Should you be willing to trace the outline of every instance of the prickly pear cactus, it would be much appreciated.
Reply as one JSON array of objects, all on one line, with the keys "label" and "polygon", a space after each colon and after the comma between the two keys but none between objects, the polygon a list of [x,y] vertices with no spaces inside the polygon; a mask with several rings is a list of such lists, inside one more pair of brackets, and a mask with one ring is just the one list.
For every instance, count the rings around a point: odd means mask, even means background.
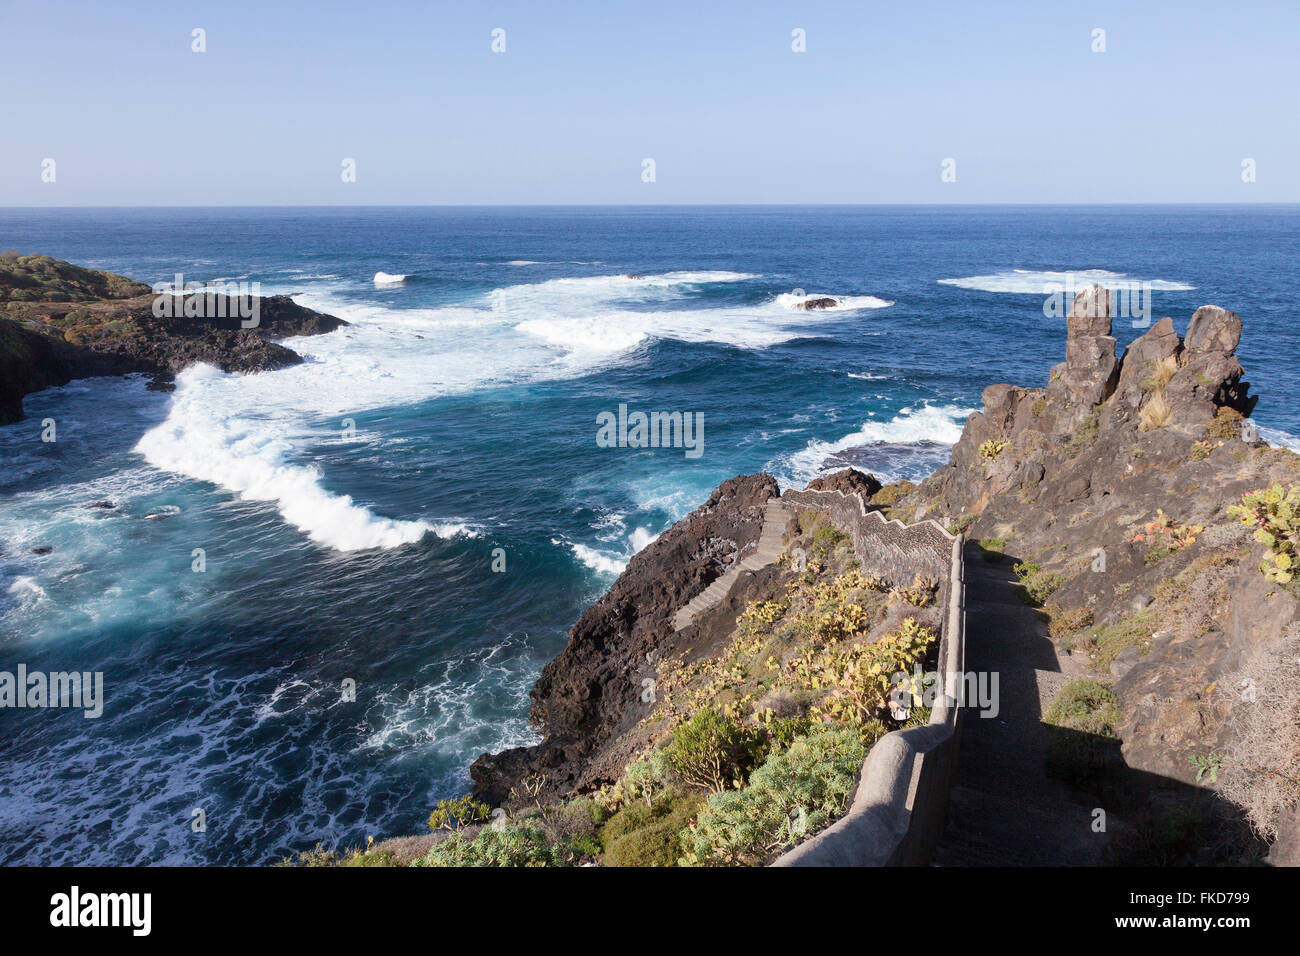
[{"label": "prickly pear cactus", "polygon": [[1244,494],[1240,505],[1229,506],[1228,514],[1254,529],[1254,536],[1269,552],[1259,567],[1269,581],[1285,585],[1292,581],[1298,569],[1297,545],[1300,541],[1300,486],[1293,485],[1286,489],[1279,483],[1269,488],[1261,489]]}]

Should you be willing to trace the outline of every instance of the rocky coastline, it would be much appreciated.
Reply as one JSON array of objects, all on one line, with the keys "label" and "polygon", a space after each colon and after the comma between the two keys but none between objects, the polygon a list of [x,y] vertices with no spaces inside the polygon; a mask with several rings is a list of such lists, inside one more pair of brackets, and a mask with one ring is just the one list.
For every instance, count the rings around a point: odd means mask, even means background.
[{"label": "rocky coastline", "polygon": [[209,363],[229,372],[262,372],[300,363],[301,357],[276,339],[331,332],[347,324],[344,320],[300,306],[286,296],[256,297],[257,326],[246,328],[240,316],[254,305],[225,295],[192,294],[168,297],[167,308],[155,309],[158,298],[149,286],[122,276],[83,268],[48,256],[0,253],[0,426],[23,420],[23,396],[79,378],[137,373],[154,375],[150,388],[169,391],[172,375],[193,364]]},{"label": "rocky coastline", "polygon": [[[1112,703],[1086,727],[1101,770],[1069,781],[1085,797],[1102,781],[1121,825],[1109,859],[1137,863],[1300,863],[1300,818],[1295,797],[1300,690],[1282,688],[1269,676],[1300,647],[1300,591],[1261,572],[1266,553],[1251,525],[1229,510],[1254,491],[1300,484],[1300,456],[1262,441],[1248,418],[1256,403],[1235,353],[1243,329],[1239,316],[1213,305],[1196,310],[1182,338],[1165,317],[1117,357],[1108,292],[1095,286],[1077,297],[1067,323],[1066,361],[1053,369],[1046,387],[988,386],[945,465],[921,483],[883,486],[865,472],[871,449],[853,453],[855,468],[819,478],[810,486],[860,494],[867,506],[908,523],[934,517],[953,533],[963,533],[981,559],[1014,566],[1023,598],[1058,659],[1057,669],[1099,688]],[[609,592],[585,613],[531,692],[531,717],[544,739],[536,746],[480,756],[471,770],[476,796],[496,807],[528,780],[544,781],[538,799],[565,800],[617,784],[625,768],[649,743],[638,731],[652,708],[636,695],[659,661],[677,654],[703,660],[720,648],[748,600],[767,596],[773,583],[760,572],[724,607],[683,633],[667,626],[672,614],[754,548],[765,504],[781,494],[770,475],[735,477],[633,559]],[[1261,766],[1261,734],[1270,721],[1280,725],[1264,748],[1280,766]],[[1246,688],[1269,685],[1267,718]],[[1171,845],[1157,844],[1172,827],[1178,834]]]}]

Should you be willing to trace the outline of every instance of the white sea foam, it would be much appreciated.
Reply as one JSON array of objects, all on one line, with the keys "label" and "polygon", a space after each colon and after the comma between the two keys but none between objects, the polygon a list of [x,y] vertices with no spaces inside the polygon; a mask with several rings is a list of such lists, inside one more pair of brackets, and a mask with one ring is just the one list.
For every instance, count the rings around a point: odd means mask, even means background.
[{"label": "white sea foam", "polygon": [[287,522],[308,534],[313,541],[343,551],[371,548],[389,548],[417,541],[430,531],[445,537],[470,530],[462,526],[436,525],[421,521],[382,518],[354,502],[350,496],[331,494],[320,487],[321,472],[315,466],[286,463],[285,456],[289,448],[276,425],[278,417],[257,415],[249,409],[215,409],[209,404],[214,392],[228,392],[215,377],[224,375],[208,367],[198,367],[184,372],[167,421],[143,435],[136,448],[153,466],[214,483],[248,500],[273,502]]},{"label": "white sea foam", "polygon": [[375,274],[373,278],[374,285],[379,287],[400,285],[404,283],[408,277],[406,274],[391,274],[381,271]]},{"label": "white sea foam", "polygon": [[1260,436],[1271,445],[1283,447],[1300,454],[1300,438],[1280,429],[1262,426],[1256,426]]},{"label": "white sea foam", "polygon": [[[888,422],[867,421],[856,431],[834,441],[813,440],[804,448],[769,469],[786,480],[781,483],[788,487],[801,487],[817,475],[826,459],[841,451],[882,443],[915,445],[925,442],[951,447],[960,438],[964,421],[975,409],[949,404],[936,405],[924,404],[919,406],[904,408]],[[883,481],[897,480],[904,476],[883,471],[876,475]]]},{"label": "white sea foam", "polygon": [[827,308],[811,310],[815,312],[838,312],[885,308],[894,305],[894,302],[871,295],[855,295],[847,296],[824,293],[797,295],[789,292],[777,296],[776,301],[781,307],[794,311],[809,311],[802,308],[803,303],[814,299],[833,298],[836,304]]},{"label": "white sea foam", "polygon": [[[848,297],[842,306],[827,310],[802,311],[788,306],[783,295],[756,306],[729,306],[703,310],[673,308],[679,301],[696,294],[701,285],[744,282],[759,277],[753,274],[721,271],[680,271],[637,278],[610,276],[559,279],[496,290],[488,299],[496,314],[517,318],[516,328],[551,345],[586,356],[607,355],[627,351],[652,338],[667,338],[685,342],[713,342],[753,349],[766,348],[795,338],[807,327],[827,320],[823,314],[884,307],[892,303],[870,296]],[[653,308],[661,302],[666,308]]]},{"label": "white sea foam", "polygon": [[18,576],[9,584],[8,593],[22,600],[39,600],[46,597],[46,591],[31,576]]},{"label": "white sea foam", "polygon": [[1111,290],[1136,291],[1143,287],[1158,291],[1192,291],[1196,287],[1181,282],[1159,279],[1147,279],[1099,269],[1068,271],[1046,271],[1015,269],[989,275],[940,279],[938,283],[969,290],[1001,293],[1042,295],[1066,291],[1077,292],[1090,285],[1099,284]]},{"label": "white sea foam", "polygon": [[624,548],[621,552],[598,549],[579,543],[557,538],[552,540],[552,544],[559,546],[567,546],[581,563],[599,573],[613,575],[622,573],[631,557],[657,539],[658,535],[643,527],[639,527],[627,536]]},{"label": "white sea foam", "polygon": [[[472,533],[462,521],[382,516],[344,494],[324,490],[320,466],[306,462],[309,446],[320,441],[322,428],[342,428],[342,420],[369,409],[408,405],[440,395],[461,394],[494,385],[564,378],[583,374],[652,336],[761,348],[791,338],[819,320],[817,313],[792,312],[773,301],[757,307],[672,308],[707,284],[744,282],[756,276],[739,272],[681,271],[635,279],[615,275],[560,279],[501,288],[474,302],[449,307],[396,310],[375,304],[360,306],[328,297],[327,287],[295,297],[302,304],[346,318],[352,325],[327,335],[295,338],[291,346],[304,357],[304,363],[263,375],[234,375],[198,366],[179,374],[167,419],[144,435],[136,449],[155,467],[215,484],[246,499],[273,503],[285,520],[320,544],[340,550],[398,547],[431,532],[443,536]],[[624,562],[634,550],[606,555],[610,562]]]},{"label": "white sea foam", "polygon": [[[294,450],[313,438],[309,419],[332,416],[336,421],[369,408],[405,404],[439,392],[474,386],[485,379],[488,357],[478,348],[462,348],[459,354],[442,356],[436,327],[426,327],[427,337],[420,341],[409,331],[361,324],[324,336],[296,339],[294,345],[308,361],[270,374],[241,376],[223,373],[209,366],[195,366],[179,374],[167,420],[142,436],[136,448],[154,467],[211,482],[246,499],[273,502],[286,521],[308,534],[313,541],[340,550],[395,547],[416,541],[429,532],[445,537],[475,533],[462,523],[382,518],[345,495],[329,493],[322,487],[320,468],[291,461]],[[442,366],[441,381],[430,374],[431,365]]]}]

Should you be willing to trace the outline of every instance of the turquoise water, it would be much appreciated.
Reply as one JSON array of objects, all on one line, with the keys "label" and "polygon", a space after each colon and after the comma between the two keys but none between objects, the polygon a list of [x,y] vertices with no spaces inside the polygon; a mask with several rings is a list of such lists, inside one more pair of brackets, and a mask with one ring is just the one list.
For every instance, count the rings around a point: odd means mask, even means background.
[{"label": "turquoise water", "polygon": [[[180,375],[174,394],[147,392],[143,377],[83,381],[28,397],[26,421],[0,430],[0,669],[103,671],[106,703],[98,721],[71,710],[0,710],[0,861],[7,863],[265,863],[302,848],[420,830],[433,801],[464,791],[477,753],[530,742],[526,693],[573,623],[633,553],[732,475],[766,469],[786,484],[807,482],[836,450],[886,441],[875,468],[886,477],[922,478],[939,463],[989,382],[1040,384],[1063,354],[1064,322],[1043,316],[1043,288],[1057,273],[1096,270],[1106,282],[1151,281],[1155,318],[1169,313],[1181,330],[1195,307],[1210,301],[1241,313],[1246,328],[1240,354],[1261,401],[1254,418],[1275,441],[1300,433],[1295,366],[1300,336],[1289,317],[1300,222],[1297,207],[693,208],[650,209],[0,210],[0,246],[43,253],[153,281],[240,279],[350,320],[350,329],[288,343],[308,359],[302,366],[247,378],[198,367]],[[596,444],[596,416],[623,404],[632,410],[701,413],[704,454],[692,459],[680,448],[607,448]],[[845,300],[836,311],[798,312],[796,290]],[[57,421],[57,442],[40,441],[44,418]],[[194,809],[204,809],[207,832],[190,829]],[[1121,344],[1142,332],[1118,322]],[[406,278],[376,286],[378,272]]]}]

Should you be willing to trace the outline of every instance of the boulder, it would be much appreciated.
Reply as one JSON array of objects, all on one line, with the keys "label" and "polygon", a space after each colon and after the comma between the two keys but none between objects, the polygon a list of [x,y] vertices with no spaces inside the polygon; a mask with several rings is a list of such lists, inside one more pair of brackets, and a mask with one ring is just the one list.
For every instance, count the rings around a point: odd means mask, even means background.
[{"label": "boulder", "polygon": [[807,486],[807,490],[824,491],[838,490],[846,494],[859,494],[865,503],[882,488],[882,484],[872,475],[855,469],[849,468],[813,479]]},{"label": "boulder", "polygon": [[1112,326],[1110,291],[1095,284],[1076,295],[1067,322],[1066,363],[1054,369],[1049,389],[1070,403],[1074,410],[1069,420],[1063,423],[1067,429],[1074,426],[1091,412],[1092,407],[1102,402],[1112,394],[1118,381],[1119,364],[1115,354],[1116,339],[1110,334]]},{"label": "boulder", "polygon": [[1171,319],[1165,316],[1142,336],[1129,345],[1124,354],[1116,391],[1118,404],[1125,410],[1137,410],[1141,404],[1145,394],[1142,384],[1154,371],[1158,364],[1170,358],[1177,359],[1183,350],[1183,344],[1176,332]]},{"label": "boulder", "polygon": [[1189,323],[1184,342],[1186,348],[1194,351],[1217,352],[1232,356],[1239,343],[1243,324],[1237,314],[1212,305],[1206,305],[1197,309]]}]

